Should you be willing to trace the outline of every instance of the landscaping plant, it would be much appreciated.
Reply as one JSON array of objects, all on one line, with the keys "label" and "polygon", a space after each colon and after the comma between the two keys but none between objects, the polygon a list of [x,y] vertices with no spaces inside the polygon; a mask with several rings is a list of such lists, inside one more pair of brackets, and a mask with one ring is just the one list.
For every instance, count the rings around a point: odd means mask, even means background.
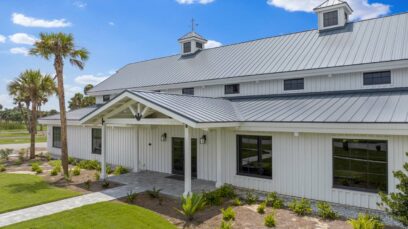
[{"label": "landscaping plant", "polygon": [[328,219],[332,220],[337,218],[337,214],[332,210],[331,206],[327,202],[319,201],[317,204],[318,211],[318,215],[322,218],[324,219]]},{"label": "landscaping plant", "polygon": [[100,173],[99,172],[95,172],[94,175],[95,180],[98,181],[100,180]]},{"label": "landscaping plant", "polygon": [[154,188],[150,190],[147,190],[147,194],[151,197],[149,198],[158,199],[160,206],[162,203],[162,199],[160,195],[160,193],[162,189],[156,189],[156,187],[152,187]]},{"label": "landscaping plant", "polygon": [[232,199],[236,197],[236,194],[234,189],[232,185],[226,184],[216,190],[221,198]]},{"label": "landscaping plant", "polygon": [[104,188],[108,188],[110,186],[110,182],[106,180],[103,180],[102,185],[100,185]]},{"label": "landscaping plant", "polygon": [[257,212],[260,214],[264,214],[265,212],[266,204],[267,203],[263,202],[257,207]]},{"label": "landscaping plant", "polygon": [[272,213],[273,214],[269,214],[265,216],[264,221],[264,225],[267,227],[274,227],[276,226],[276,222],[274,214]]},{"label": "landscaping plant", "polygon": [[311,214],[312,212],[311,204],[310,201],[304,198],[302,198],[299,202],[297,199],[293,199],[293,201],[289,204],[289,208],[298,215],[302,216]]},{"label": "landscaping plant", "polygon": [[81,169],[92,170],[96,170],[100,171],[100,163],[96,160],[81,160],[78,164],[77,162],[77,166],[81,168]]},{"label": "landscaping plant", "polygon": [[92,181],[88,179],[85,183],[84,181],[85,188],[88,190],[90,190],[91,186],[91,183]]},{"label": "landscaping plant", "polygon": [[207,192],[203,192],[203,196],[205,200],[207,205],[212,206],[220,206],[222,203],[222,199],[220,195],[220,193],[215,190],[213,191]]},{"label": "landscaping plant", "polygon": [[250,205],[254,204],[258,201],[259,197],[255,194],[252,192],[247,192],[246,195],[246,200],[245,198],[246,203]]},{"label": "landscaping plant", "polygon": [[359,214],[357,219],[351,219],[347,221],[351,226],[352,224],[353,229],[382,229],[384,228],[384,224],[376,217],[368,214]]},{"label": "landscaping plant", "polygon": [[43,172],[42,168],[39,167],[35,170],[36,174],[41,174]]},{"label": "landscaping plant", "polygon": [[131,189],[127,194],[126,198],[128,203],[133,203],[137,196],[137,193],[134,193]]},{"label": "landscaping plant", "polygon": [[271,192],[273,193],[268,193],[268,194],[265,201],[267,206],[272,207],[276,209],[279,209],[284,207],[284,203],[282,199],[279,198],[276,192]]},{"label": "landscaping plant", "polygon": [[13,150],[12,149],[0,149],[0,159],[8,161],[9,159],[9,154],[10,156],[13,152]]},{"label": "landscaping plant", "polygon": [[220,229],[232,229],[232,221],[224,221],[224,219],[221,223]]},{"label": "landscaping plant", "polygon": [[[399,180],[399,184],[395,185],[398,192],[392,193],[387,194],[380,192],[380,196],[383,203],[379,203],[380,206],[386,206],[385,209],[394,219],[400,222],[405,226],[408,226],[408,161],[403,166],[405,172],[401,170],[397,171],[393,171],[394,177]],[[406,155],[408,158],[408,151]]]},{"label": "landscaping plant", "polygon": [[108,174],[112,174],[113,172],[112,167],[108,165],[106,165],[106,173]]},{"label": "landscaping plant", "polygon": [[128,173],[128,169],[124,168],[126,167],[121,166],[117,166],[116,168],[115,166],[114,175],[119,175]]},{"label": "landscaping plant", "polygon": [[233,211],[232,207],[229,207],[225,209],[221,209],[221,211],[223,216],[223,220],[227,221],[234,220],[235,220],[235,214],[236,214],[234,210]]},{"label": "landscaping plant", "polygon": [[241,200],[238,198],[234,198],[233,203],[231,203],[235,206],[241,206],[242,204]]},{"label": "landscaping plant", "polygon": [[71,174],[74,176],[79,176],[81,172],[79,167],[77,166],[76,166],[72,168]]},{"label": "landscaping plant", "polygon": [[34,173],[35,172],[39,169],[40,169],[39,163],[35,162],[34,162],[32,163],[31,164],[31,169]]},{"label": "landscaping plant", "polygon": [[181,196],[181,201],[182,203],[181,210],[176,209],[179,211],[179,212],[187,217],[187,219],[191,221],[196,213],[204,208],[206,203],[202,195],[192,193],[185,196]]},{"label": "landscaping plant", "polygon": [[18,158],[15,162],[14,160],[14,165],[18,165],[16,166],[21,165],[23,164],[23,161],[19,159]]},{"label": "landscaping plant", "polygon": [[2,164],[0,164],[0,172],[2,172],[6,171],[6,167]]}]

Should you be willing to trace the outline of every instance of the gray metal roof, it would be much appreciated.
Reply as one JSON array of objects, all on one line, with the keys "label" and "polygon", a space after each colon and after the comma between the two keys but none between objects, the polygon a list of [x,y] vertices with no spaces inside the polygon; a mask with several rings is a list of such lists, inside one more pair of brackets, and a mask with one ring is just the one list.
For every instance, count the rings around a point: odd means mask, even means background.
[{"label": "gray metal roof", "polygon": [[[88,114],[97,109],[100,106],[92,106],[90,107],[82,108],[70,111],[69,110],[66,114],[67,120],[72,121],[77,121],[81,119],[87,115]],[[43,117],[39,120],[60,120],[60,114],[55,114],[57,115],[54,115]]]},{"label": "gray metal roof", "polygon": [[345,66],[383,62],[397,60],[408,59],[408,43],[405,39],[408,35],[408,13],[346,24],[344,28],[323,33],[316,30],[302,32],[256,40],[242,43],[203,50],[192,57],[184,58],[180,55],[176,55],[152,60],[128,64],[106,80],[94,87],[91,92],[119,89],[125,89],[159,85],[218,79],[263,74],[287,72]]},{"label": "gray metal roof", "polygon": [[318,9],[332,6],[346,3],[347,5],[347,2],[346,1],[338,0],[328,0],[322,3],[322,4],[315,8],[315,10]]},{"label": "gray metal roof", "polygon": [[202,36],[194,31],[192,31],[179,38],[179,42],[180,40],[184,40],[190,38],[197,38],[203,40],[207,41],[206,40],[203,36]]}]

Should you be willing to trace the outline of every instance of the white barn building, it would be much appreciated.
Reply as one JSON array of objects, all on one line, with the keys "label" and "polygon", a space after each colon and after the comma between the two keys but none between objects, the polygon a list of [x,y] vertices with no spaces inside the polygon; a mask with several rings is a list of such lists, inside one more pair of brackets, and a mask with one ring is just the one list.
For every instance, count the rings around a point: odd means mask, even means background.
[{"label": "white barn building", "polygon": [[[94,87],[88,94],[97,97],[97,106],[68,112],[68,145],[69,155],[76,158],[101,160],[102,164],[124,165],[136,172],[145,170],[185,176],[185,192],[191,192],[191,177],[216,182],[217,186],[227,183],[235,186],[265,191],[275,191],[281,194],[373,209],[377,209],[378,191],[394,192],[397,183],[391,172],[400,169],[408,159],[405,155],[408,149],[408,13],[354,22],[347,21],[352,10],[347,3],[339,0],[330,0],[315,9],[318,19],[318,29],[256,40],[203,50],[206,39],[193,31],[179,39],[181,54],[126,65],[106,80]],[[60,139],[59,115],[43,118],[40,122],[48,125],[48,149],[55,155],[60,154]]]}]

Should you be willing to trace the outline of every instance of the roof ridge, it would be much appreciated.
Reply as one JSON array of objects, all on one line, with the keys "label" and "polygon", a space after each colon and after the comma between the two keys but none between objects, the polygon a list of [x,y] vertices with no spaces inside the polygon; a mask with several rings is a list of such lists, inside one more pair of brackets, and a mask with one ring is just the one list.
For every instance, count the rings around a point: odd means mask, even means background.
[{"label": "roof ridge", "polygon": [[127,91],[133,92],[137,92],[153,94],[160,94],[176,96],[185,97],[203,98],[208,99],[222,100],[227,101],[231,101],[229,100],[224,98],[226,97],[218,97],[200,96],[193,95],[181,94],[176,94],[165,92],[150,91],[138,90],[129,90]]}]

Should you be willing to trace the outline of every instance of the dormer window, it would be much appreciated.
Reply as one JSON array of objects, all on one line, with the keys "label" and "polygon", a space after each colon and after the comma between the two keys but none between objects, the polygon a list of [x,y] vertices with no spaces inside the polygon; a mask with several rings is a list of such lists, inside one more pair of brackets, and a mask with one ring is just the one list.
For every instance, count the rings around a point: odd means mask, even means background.
[{"label": "dormer window", "polygon": [[196,42],[196,48],[199,49],[203,49],[203,44],[200,42]]},{"label": "dormer window", "polygon": [[203,49],[204,45],[205,43],[206,45],[207,40],[197,33],[195,31],[195,27],[196,25],[193,19],[192,21],[192,31],[186,34],[180,38],[178,40],[181,46],[181,52],[183,56],[188,56],[192,54],[194,54]]},{"label": "dormer window", "polygon": [[183,53],[191,53],[191,42],[187,42],[183,44]]},{"label": "dormer window", "polygon": [[338,12],[336,9],[335,11],[331,11],[329,12],[323,13],[323,21],[324,27],[328,27],[338,25]]}]

